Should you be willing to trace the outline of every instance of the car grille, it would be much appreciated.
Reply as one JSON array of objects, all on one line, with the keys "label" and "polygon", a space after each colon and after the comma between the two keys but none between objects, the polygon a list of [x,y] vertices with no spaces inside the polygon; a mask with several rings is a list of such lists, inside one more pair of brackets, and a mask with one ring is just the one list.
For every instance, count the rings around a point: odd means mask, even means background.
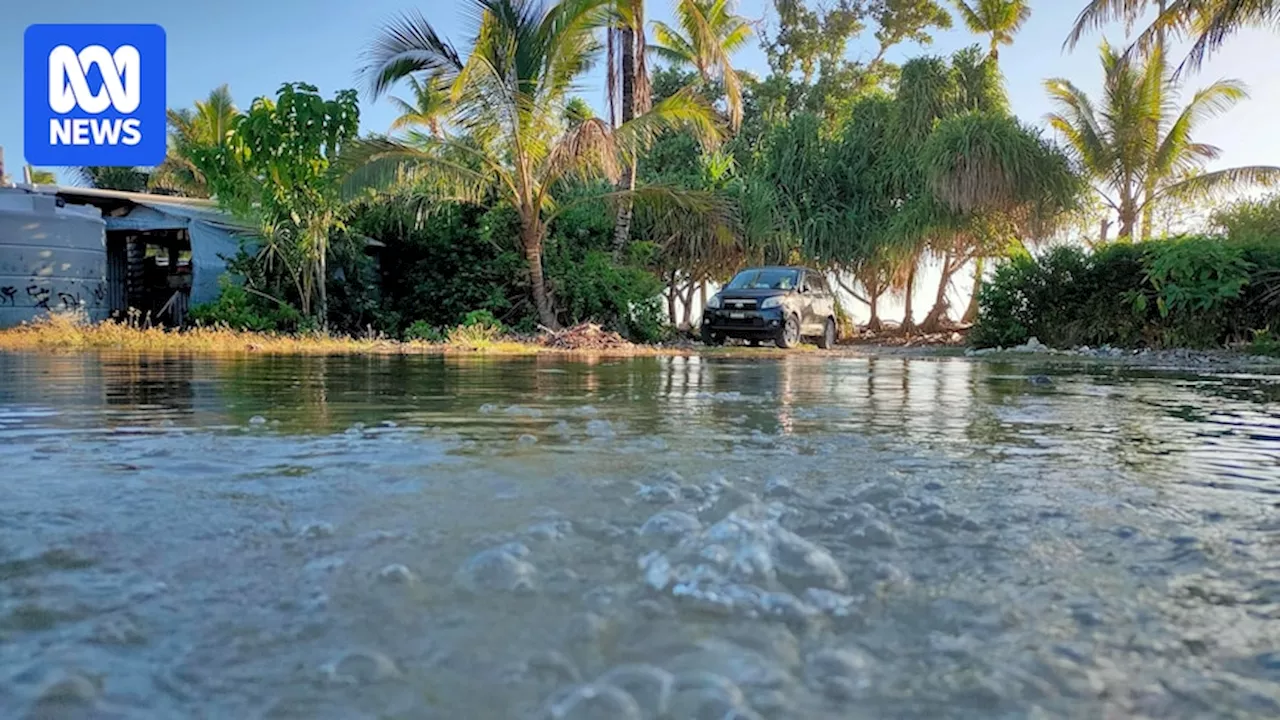
[{"label": "car grille", "polygon": [[723,304],[724,310],[755,310],[757,307],[757,301],[754,299],[724,299]]}]

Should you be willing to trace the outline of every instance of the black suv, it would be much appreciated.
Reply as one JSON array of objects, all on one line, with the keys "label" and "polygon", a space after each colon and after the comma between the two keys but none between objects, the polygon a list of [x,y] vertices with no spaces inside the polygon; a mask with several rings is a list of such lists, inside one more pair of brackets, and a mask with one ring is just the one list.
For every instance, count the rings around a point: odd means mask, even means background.
[{"label": "black suv", "polygon": [[805,337],[813,337],[820,348],[833,348],[837,339],[835,298],[822,274],[803,267],[763,267],[747,269],[740,272],[718,293],[707,301],[702,317],[701,338],[706,345],[719,345],[730,337],[756,342],[772,340],[781,348],[793,348]]}]

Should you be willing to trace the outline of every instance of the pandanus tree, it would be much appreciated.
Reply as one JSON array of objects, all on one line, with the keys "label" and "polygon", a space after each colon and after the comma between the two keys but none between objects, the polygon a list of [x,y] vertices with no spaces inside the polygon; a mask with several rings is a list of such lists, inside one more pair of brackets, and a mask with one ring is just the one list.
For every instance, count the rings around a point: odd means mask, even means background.
[{"label": "pandanus tree", "polygon": [[[992,62],[990,70],[994,73],[999,56],[1000,45],[1011,45],[1016,34],[1030,17],[1031,10],[1027,0],[953,0],[962,21],[972,33],[989,36],[989,56]],[[962,319],[966,322],[973,322],[977,317],[979,295],[983,281],[986,257],[981,255],[974,259],[974,278],[970,301]],[[982,71],[988,70],[979,66]]]},{"label": "pandanus tree", "polygon": [[1057,110],[1048,116],[1049,125],[1063,137],[1093,181],[1098,194],[1117,216],[1120,238],[1149,237],[1153,210],[1163,201],[1190,201],[1280,181],[1280,168],[1268,166],[1246,166],[1197,173],[1222,153],[1218,147],[1193,140],[1203,122],[1222,114],[1247,97],[1245,86],[1236,80],[1221,80],[1197,91],[1185,106],[1178,108],[1180,85],[1169,71],[1162,52],[1156,50],[1147,58],[1123,53],[1104,43],[1101,50],[1104,79],[1100,105],[1067,79],[1054,78],[1044,84]]},{"label": "pandanus tree", "polygon": [[998,59],[1000,45],[1011,45],[1015,35],[1030,17],[1031,9],[1027,0],[954,0],[954,4],[961,19],[969,30],[976,34],[989,36],[989,54],[994,59]]},{"label": "pandanus tree", "polygon": [[[594,179],[621,180],[625,165],[664,130],[685,129],[710,146],[719,138],[711,109],[689,92],[678,93],[615,128],[594,117],[566,127],[565,112],[578,79],[601,50],[596,31],[610,27],[616,17],[608,0],[566,0],[550,5],[532,0],[470,0],[476,20],[470,46],[461,51],[443,39],[421,15],[406,15],[385,28],[370,52],[365,72],[375,96],[414,73],[435,73],[450,89],[449,125],[458,129],[458,137],[424,138],[413,144],[379,136],[351,144],[344,160],[347,190],[360,191],[370,188],[408,187],[427,197],[472,202],[504,201],[519,216],[519,245],[526,261],[533,300],[541,324],[557,328],[557,313],[544,274],[542,257],[549,224],[568,206],[557,203],[557,193],[569,183]],[[602,193],[608,201],[646,201],[696,212],[715,210],[708,196],[649,185],[638,189]],[[577,193],[574,202],[598,201],[601,196]]]},{"label": "pandanus tree", "polygon": [[732,56],[749,42],[753,33],[748,21],[735,13],[731,0],[679,0],[676,4],[677,28],[663,22],[653,22],[656,43],[649,48],[656,56],[678,67],[688,67],[694,69],[703,83],[718,83],[724,90],[727,110],[731,129],[736,132],[741,125],[743,113],[743,90],[741,78],[732,63]]}]

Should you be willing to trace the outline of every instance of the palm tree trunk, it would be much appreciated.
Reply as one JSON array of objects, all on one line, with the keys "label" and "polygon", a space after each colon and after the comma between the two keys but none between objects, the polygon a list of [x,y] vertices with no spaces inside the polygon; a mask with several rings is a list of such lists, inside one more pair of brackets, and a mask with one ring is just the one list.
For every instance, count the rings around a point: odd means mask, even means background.
[{"label": "palm tree trunk", "polygon": [[979,309],[979,297],[983,282],[983,276],[985,268],[985,258],[980,256],[975,260],[975,266],[973,287],[969,304],[962,318],[962,323],[971,324],[977,320]]},{"label": "palm tree trunk", "polygon": [[543,229],[537,220],[522,222],[521,239],[527,263],[533,297],[540,324],[549,329],[559,329],[559,324],[546,285],[542,260]]},{"label": "palm tree trunk", "polygon": [[[636,39],[634,29],[630,27],[625,27],[620,30],[621,58],[620,66],[621,84],[621,101],[620,124],[632,120],[635,115],[636,58],[635,53]],[[619,204],[615,224],[613,250],[616,259],[620,259],[630,235],[633,213],[633,202],[631,197],[624,197]],[[621,180],[616,188],[620,191],[634,191],[636,183],[635,157],[629,157],[626,166],[622,168]]]}]

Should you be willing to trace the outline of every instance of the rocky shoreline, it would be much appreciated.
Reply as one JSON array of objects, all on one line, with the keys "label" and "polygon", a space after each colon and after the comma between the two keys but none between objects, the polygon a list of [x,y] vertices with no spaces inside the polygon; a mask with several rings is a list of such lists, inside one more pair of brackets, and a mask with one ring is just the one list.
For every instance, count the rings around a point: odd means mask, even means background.
[{"label": "rocky shoreline", "polygon": [[1050,348],[1032,337],[1026,344],[1009,348],[989,348],[979,349],[950,346],[929,345],[917,346],[859,345],[856,349],[857,354],[877,356],[928,357],[958,357],[1006,362],[1050,362],[1056,364],[1104,364],[1138,368],[1188,370],[1280,372],[1280,358],[1246,353],[1237,350],[1147,349],[1126,349],[1104,345],[1096,348],[1087,346],[1067,349]]}]

